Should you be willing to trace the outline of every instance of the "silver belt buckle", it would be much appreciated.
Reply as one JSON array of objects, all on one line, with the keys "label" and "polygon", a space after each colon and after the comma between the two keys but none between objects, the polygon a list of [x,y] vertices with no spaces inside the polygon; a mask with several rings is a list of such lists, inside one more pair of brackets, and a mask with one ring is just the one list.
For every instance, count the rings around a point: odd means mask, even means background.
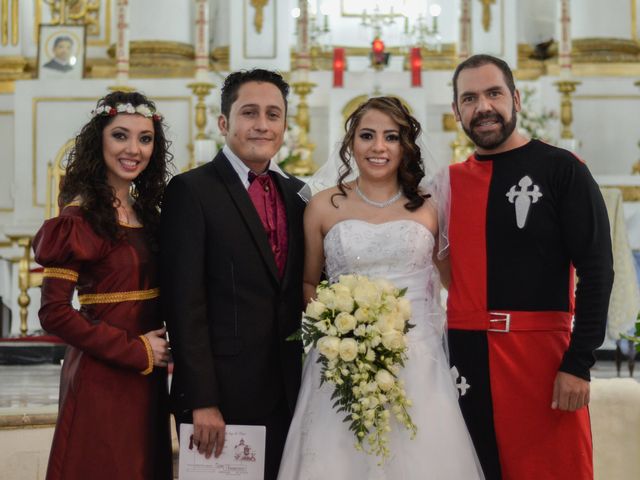
[{"label": "silver belt buckle", "polygon": [[511,314],[503,312],[489,312],[489,315],[493,317],[500,317],[498,318],[489,318],[490,325],[499,322],[504,322],[504,328],[489,328],[486,330],[492,332],[505,333],[509,333],[510,329]]}]

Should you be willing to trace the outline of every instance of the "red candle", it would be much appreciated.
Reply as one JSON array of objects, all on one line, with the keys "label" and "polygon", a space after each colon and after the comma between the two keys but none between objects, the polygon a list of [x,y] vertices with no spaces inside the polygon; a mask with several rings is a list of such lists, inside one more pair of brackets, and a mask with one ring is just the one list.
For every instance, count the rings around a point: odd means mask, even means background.
[{"label": "red candle", "polygon": [[420,47],[412,47],[410,53],[411,82],[411,87],[420,87],[422,84],[421,77],[422,65]]},{"label": "red candle", "polygon": [[345,52],[344,48],[334,48],[333,65],[333,74],[334,72],[333,80],[333,87],[343,87],[343,75],[345,67],[345,61],[344,56]]}]

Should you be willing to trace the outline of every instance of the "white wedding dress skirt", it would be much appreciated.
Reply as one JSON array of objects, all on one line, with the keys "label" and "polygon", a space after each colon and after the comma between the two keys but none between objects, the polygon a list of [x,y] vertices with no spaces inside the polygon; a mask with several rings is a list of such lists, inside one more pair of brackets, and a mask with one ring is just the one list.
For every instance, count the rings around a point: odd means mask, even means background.
[{"label": "white wedding dress skirt", "polygon": [[333,385],[326,383],[320,387],[321,369],[317,349],[311,349],[304,365],[300,390],[295,413],[288,435],[279,473],[279,480],[471,480],[484,478],[458,405],[458,393],[443,347],[445,314],[439,302],[440,284],[438,272],[432,262],[434,239],[430,231],[416,221],[404,220],[373,224],[358,220],[346,220],[338,223],[328,232],[324,240],[327,273],[331,282],[336,282],[341,274],[357,274],[390,280],[399,288],[408,288],[406,295],[412,305],[412,328],[408,334],[408,359],[399,376],[404,379],[407,396],[414,402],[409,412],[418,430],[413,441],[408,431],[392,417],[389,438],[390,456],[380,465],[380,458],[354,449],[355,437],[343,420],[345,414],[335,412],[331,398]]}]

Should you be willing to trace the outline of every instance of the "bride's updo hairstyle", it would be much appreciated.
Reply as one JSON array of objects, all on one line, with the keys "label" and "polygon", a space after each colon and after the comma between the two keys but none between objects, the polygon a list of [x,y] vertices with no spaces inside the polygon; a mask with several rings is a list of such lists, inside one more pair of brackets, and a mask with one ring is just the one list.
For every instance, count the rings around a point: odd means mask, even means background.
[{"label": "bride's updo hairstyle", "polygon": [[344,181],[353,171],[352,161],[353,153],[353,145],[356,131],[364,114],[371,110],[377,110],[389,116],[399,127],[400,144],[402,148],[402,158],[398,170],[398,180],[403,193],[409,201],[403,206],[411,212],[422,206],[425,200],[430,195],[421,195],[418,188],[420,182],[425,175],[420,148],[416,142],[421,132],[421,127],[418,121],[411,115],[406,107],[397,98],[385,96],[371,98],[359,106],[348,118],[345,123],[346,134],[343,139],[339,152],[342,164],[340,168],[337,186],[340,192],[333,195],[331,200],[333,205],[337,207],[333,200],[336,195],[346,196],[346,190],[350,188]]}]

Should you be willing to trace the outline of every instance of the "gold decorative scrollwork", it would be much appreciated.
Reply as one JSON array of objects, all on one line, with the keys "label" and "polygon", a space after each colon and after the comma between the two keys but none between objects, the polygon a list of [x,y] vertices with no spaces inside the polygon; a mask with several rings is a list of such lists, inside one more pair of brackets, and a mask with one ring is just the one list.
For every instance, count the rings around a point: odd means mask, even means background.
[{"label": "gold decorative scrollwork", "polygon": [[19,3],[18,5],[19,0],[12,0],[12,21],[11,25],[12,31],[12,45],[17,45],[19,37]]},{"label": "gold decorative scrollwork", "polygon": [[255,8],[254,21],[254,26],[257,33],[260,34],[262,30],[264,21],[264,8],[268,3],[269,0],[251,0],[251,6]]},{"label": "gold decorative scrollwork", "polygon": [[491,11],[491,5],[495,4],[495,0],[479,0],[482,4],[483,8],[482,22],[483,28],[485,32],[489,32],[491,25],[492,16]]},{"label": "gold decorative scrollwork", "polygon": [[100,12],[100,0],[42,0],[44,4],[49,6],[51,13],[51,24],[82,24],[86,25],[88,34],[95,36],[100,34],[99,14]]},{"label": "gold decorative scrollwork", "polygon": [[9,23],[9,0],[2,0],[1,7],[1,13],[0,13],[2,25],[1,26],[2,45],[6,45],[8,43]]}]

